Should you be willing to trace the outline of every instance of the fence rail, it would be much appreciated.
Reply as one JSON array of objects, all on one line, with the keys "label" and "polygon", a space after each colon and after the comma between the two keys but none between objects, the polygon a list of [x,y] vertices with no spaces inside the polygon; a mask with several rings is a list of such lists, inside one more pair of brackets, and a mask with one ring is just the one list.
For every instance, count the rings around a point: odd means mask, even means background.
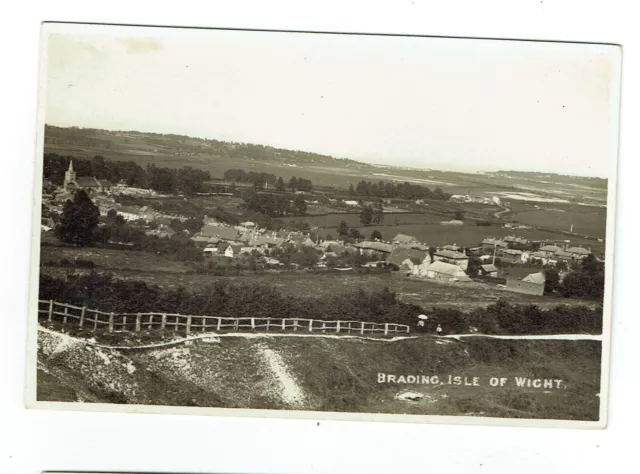
[{"label": "fence rail", "polygon": [[360,321],[344,321],[340,320],[328,321],[304,318],[227,317],[202,315],[187,315],[168,313],[145,312],[135,313],[118,313],[101,311],[48,300],[38,300],[38,320],[61,322],[65,325],[75,324],[79,328],[91,330],[106,330],[111,333],[118,332],[139,332],[145,330],[170,331],[187,334],[206,332],[238,331],[273,332],[280,331],[334,333],[359,335],[370,334],[392,335],[409,333],[411,328],[407,325],[392,323],[380,323]]}]

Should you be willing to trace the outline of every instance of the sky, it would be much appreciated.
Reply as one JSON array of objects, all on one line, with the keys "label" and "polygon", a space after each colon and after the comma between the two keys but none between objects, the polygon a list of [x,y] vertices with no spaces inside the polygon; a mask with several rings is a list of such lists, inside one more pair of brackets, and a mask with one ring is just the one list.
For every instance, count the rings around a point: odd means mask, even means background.
[{"label": "sky", "polygon": [[345,35],[73,25],[45,25],[46,57],[45,122],[51,125],[168,133],[309,151],[378,164],[462,171],[516,170],[607,177],[616,154],[620,50],[615,46],[560,43],[355,35]]}]

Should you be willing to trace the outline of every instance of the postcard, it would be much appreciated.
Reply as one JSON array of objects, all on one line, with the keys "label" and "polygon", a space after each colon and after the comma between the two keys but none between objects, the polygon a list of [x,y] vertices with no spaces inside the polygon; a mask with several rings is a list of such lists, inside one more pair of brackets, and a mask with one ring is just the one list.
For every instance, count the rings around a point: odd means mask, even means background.
[{"label": "postcard", "polygon": [[620,45],[386,35],[45,23],[42,30],[26,403],[29,408],[206,415],[585,428],[606,427],[607,411],[621,56]]}]

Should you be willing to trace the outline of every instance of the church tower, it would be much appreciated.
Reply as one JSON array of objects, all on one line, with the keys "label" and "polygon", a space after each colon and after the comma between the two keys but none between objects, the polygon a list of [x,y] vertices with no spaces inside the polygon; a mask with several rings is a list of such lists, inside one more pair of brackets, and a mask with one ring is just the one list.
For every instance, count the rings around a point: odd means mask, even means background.
[{"label": "church tower", "polygon": [[75,185],[76,181],[76,174],[73,168],[72,160],[71,159],[68,170],[65,172],[64,185],[64,189],[68,191],[70,191],[70,186],[68,185],[72,184]]}]

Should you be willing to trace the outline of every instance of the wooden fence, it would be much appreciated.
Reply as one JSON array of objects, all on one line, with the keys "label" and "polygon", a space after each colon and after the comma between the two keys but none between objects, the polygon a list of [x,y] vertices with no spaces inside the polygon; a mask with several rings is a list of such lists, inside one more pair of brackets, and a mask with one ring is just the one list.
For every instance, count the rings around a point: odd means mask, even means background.
[{"label": "wooden fence", "polygon": [[149,312],[141,313],[121,313],[107,312],[56,302],[52,300],[39,300],[38,311],[39,321],[60,322],[64,325],[74,324],[80,328],[93,331],[102,330],[110,332],[139,332],[143,330],[151,330],[172,331],[187,334],[202,332],[245,331],[253,332],[295,331],[352,334],[376,334],[380,335],[407,334],[410,330],[408,325],[392,323],[380,323],[357,321],[328,321],[300,318],[274,318],[244,317],[238,318],[198,315],[187,315]]}]

